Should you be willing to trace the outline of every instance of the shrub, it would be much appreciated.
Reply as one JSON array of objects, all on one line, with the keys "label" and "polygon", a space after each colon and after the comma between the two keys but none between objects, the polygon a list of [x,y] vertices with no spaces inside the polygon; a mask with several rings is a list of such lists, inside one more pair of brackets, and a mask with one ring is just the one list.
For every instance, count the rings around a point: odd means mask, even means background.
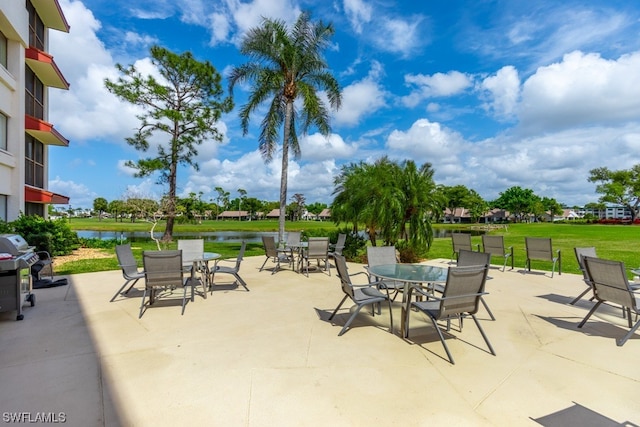
[{"label": "shrub", "polygon": [[22,236],[30,245],[35,246],[35,251],[45,251],[49,252],[51,256],[68,255],[79,246],[79,242],[77,234],[69,226],[64,218],[53,220],[46,220],[40,216],[34,215],[27,216],[22,215],[17,219],[9,224],[13,232]]}]

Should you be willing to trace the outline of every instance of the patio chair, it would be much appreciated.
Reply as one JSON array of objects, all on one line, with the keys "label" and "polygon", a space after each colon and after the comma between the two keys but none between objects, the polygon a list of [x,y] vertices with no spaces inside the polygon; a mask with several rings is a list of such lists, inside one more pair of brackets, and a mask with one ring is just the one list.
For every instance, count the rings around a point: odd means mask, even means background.
[{"label": "patio chair", "polygon": [[309,265],[312,259],[317,261],[318,268],[322,260],[324,264],[324,270],[331,274],[329,267],[328,257],[329,241],[328,237],[310,237],[308,240],[308,247],[303,250],[302,261],[304,265],[306,275],[308,278],[309,272]]},{"label": "patio chair", "polygon": [[[396,255],[396,251],[395,246],[367,246],[367,259],[368,264],[366,268],[382,265],[396,264],[398,261]],[[391,280],[382,280],[378,277],[369,274],[370,282],[375,282],[386,289],[394,292],[392,300],[394,301],[399,292],[403,291],[405,285],[403,282]]]},{"label": "patio chair", "polygon": [[272,270],[272,275],[280,269],[280,262],[283,261],[288,263],[292,262],[291,261],[290,257],[285,250],[280,250],[276,247],[275,240],[274,236],[262,236],[262,240],[265,252],[266,259],[258,271],[262,271],[268,261],[272,260],[276,265]]},{"label": "patio chair", "polygon": [[[118,295],[127,294],[137,282],[140,279],[145,277],[144,271],[139,270],[137,263],[133,255],[130,242],[126,244],[118,245],[117,244],[115,249],[118,262],[122,272],[125,282],[114,295],[109,302],[113,302]],[[123,293],[123,291],[128,284],[129,286]]]},{"label": "patio chair", "polygon": [[[583,258],[587,256],[596,258],[597,256],[595,247],[575,247],[574,251],[578,264],[579,268],[583,275],[583,280],[587,287],[585,290],[570,302],[570,305],[573,305],[588,293],[593,290],[593,288],[589,274],[584,264]],[[593,296],[588,300],[592,301],[596,298]]]},{"label": "patio chair", "polygon": [[[190,284],[192,288],[192,294],[191,299],[194,300],[194,296],[195,286],[199,283],[203,286],[203,297],[207,299],[207,288],[208,282],[207,278],[209,274],[208,266],[204,259],[204,239],[179,239],[177,242],[177,248],[182,251],[183,268],[190,274]],[[201,277],[195,277],[198,273]]]},{"label": "patio chair", "polygon": [[[491,254],[487,252],[479,252],[463,250],[460,250],[458,258],[457,266],[460,267],[479,266],[486,265],[489,269]],[[487,311],[491,319],[491,320],[495,321],[496,319],[483,297],[481,295],[480,301]],[[487,275],[487,279],[491,279],[491,277]]]},{"label": "patio chair", "polygon": [[[597,302],[577,327],[582,328],[587,321],[596,310],[605,302],[617,304],[626,309],[628,322],[630,330],[623,338],[616,340],[617,346],[622,346],[635,332],[640,326],[640,322],[637,317],[640,313],[640,297],[634,293],[628,281],[624,264],[623,262],[617,261],[605,260],[597,257],[582,257],[593,287],[594,293]],[[636,324],[632,325],[631,313],[632,311],[636,314]]]},{"label": "patio chair", "polygon": [[42,281],[42,275],[46,274],[53,280],[55,275],[53,265],[53,259],[48,251],[39,251],[35,253],[38,255],[39,259],[34,265],[31,270],[38,269],[37,274],[37,279]]},{"label": "patio chair", "polygon": [[289,253],[289,263],[293,268],[296,261],[296,258],[300,258],[302,231],[288,231],[287,234],[287,238],[284,244],[284,247],[279,250],[283,250]]},{"label": "patio chair", "polygon": [[452,242],[453,250],[451,258],[451,262],[455,258],[457,261],[457,257],[460,250],[467,250],[472,251],[475,245],[477,251],[480,251],[480,245],[478,244],[473,245],[471,239],[471,235],[468,233],[452,233]]},{"label": "patio chair", "polygon": [[[484,289],[488,269],[488,265],[482,266],[456,267],[449,267],[447,280],[442,297],[436,298],[420,287],[410,287],[408,298],[410,302],[412,293],[417,292],[424,294],[428,299],[424,301],[411,301],[410,306],[415,308],[427,315],[436,329],[451,364],[456,364],[447,346],[442,332],[437,322],[441,320],[449,321],[452,317],[471,316],[479,330],[492,355],[497,355],[475,315],[478,310],[480,299],[485,294]],[[409,324],[412,310],[406,310],[405,325],[405,338],[409,338]]]},{"label": "patio chair", "polygon": [[146,309],[145,300],[148,292],[149,294],[149,306],[153,305],[156,299],[156,291],[160,289],[165,290],[169,289],[171,290],[183,288],[182,307],[182,314],[184,314],[187,299],[186,288],[186,282],[184,278],[182,251],[178,250],[166,250],[162,251],[143,251],[143,266],[145,274],[145,287],[140,308],[139,318],[141,318]]},{"label": "patio chair", "polygon": [[352,283],[351,277],[361,274],[367,274],[364,272],[359,272],[351,275],[349,274],[345,259],[342,255],[336,255],[335,258],[337,273],[341,283],[341,288],[345,295],[328,319],[332,320],[337,312],[345,301],[349,298],[356,304],[356,308],[350,316],[338,335],[341,336],[347,331],[354,320],[364,306],[372,305],[372,316],[375,316],[375,312],[374,305],[386,300],[388,304],[390,323],[389,331],[393,334],[393,319],[391,301],[388,290],[385,287],[385,293],[381,292],[378,288],[380,284],[377,281],[359,285]]},{"label": "patio chair", "polygon": [[531,271],[531,261],[533,260],[552,261],[552,272],[551,277],[555,276],[554,275],[556,264],[558,264],[558,272],[560,276],[562,270],[561,257],[561,250],[552,251],[552,242],[551,238],[541,238],[525,237],[526,255],[527,257],[525,267],[527,271]]},{"label": "patio chair", "polygon": [[346,240],[346,234],[342,233],[341,232],[338,236],[337,241],[335,244],[330,244],[330,249],[328,254],[329,258],[335,258],[335,255],[342,255],[342,252],[344,248]]},{"label": "patio chair", "polygon": [[504,241],[504,237],[501,235],[497,235],[493,236],[489,235],[482,235],[482,240],[483,252],[488,253],[492,256],[498,256],[503,258],[503,266],[502,271],[504,272],[506,268],[507,263],[510,258],[511,261],[511,269],[514,270],[514,266],[513,245],[505,248]]},{"label": "patio chair", "polygon": [[[223,259],[217,261],[211,274],[211,285],[214,286],[214,278],[216,273],[231,274],[235,279],[236,286],[238,283],[244,287],[246,291],[249,291],[246,282],[240,277],[239,272],[242,260],[243,260],[244,254],[246,247],[246,242],[242,241],[241,247],[237,257],[235,259]],[[221,262],[231,262],[235,264],[234,266],[228,266],[220,265]]]}]

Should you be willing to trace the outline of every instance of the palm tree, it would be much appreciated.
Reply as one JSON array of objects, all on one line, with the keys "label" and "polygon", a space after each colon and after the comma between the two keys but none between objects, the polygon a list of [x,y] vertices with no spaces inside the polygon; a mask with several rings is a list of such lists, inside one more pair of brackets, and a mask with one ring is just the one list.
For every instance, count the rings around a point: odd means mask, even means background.
[{"label": "palm tree", "polygon": [[[331,74],[321,52],[330,45],[330,38],[334,33],[333,25],[321,22],[311,23],[309,14],[303,12],[290,30],[283,21],[264,18],[261,25],[250,30],[243,39],[240,51],[251,59],[249,63],[233,68],[230,74],[230,93],[237,83],[250,82],[253,87],[246,104],[239,111],[244,135],[248,133],[250,115],[264,103],[269,102],[268,111],[262,121],[259,139],[259,149],[265,161],[270,162],[277,148],[278,130],[283,126],[282,153],[282,165],[280,191],[279,240],[284,241],[287,194],[288,160],[290,148],[297,159],[301,155],[296,127],[305,135],[313,125],[325,136],[330,135],[329,112],[318,95],[319,90],[324,91],[332,108],[337,109],[341,103],[341,92],[337,81]],[[297,112],[294,103],[299,98],[301,109]]]}]

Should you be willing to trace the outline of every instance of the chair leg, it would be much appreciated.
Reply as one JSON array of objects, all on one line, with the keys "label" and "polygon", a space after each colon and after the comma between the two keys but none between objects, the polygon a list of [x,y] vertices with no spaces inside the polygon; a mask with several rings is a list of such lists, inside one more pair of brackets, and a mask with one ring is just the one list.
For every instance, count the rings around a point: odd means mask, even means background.
[{"label": "chair leg", "polygon": [[260,271],[262,271],[267,262],[269,261],[270,257],[267,257],[262,265],[259,270]]},{"label": "chair leg", "polygon": [[589,287],[585,290],[573,300],[570,303],[570,305],[575,305],[575,303],[581,299],[584,296],[591,290],[591,287]]},{"label": "chair leg", "polygon": [[392,306],[391,301],[388,297],[387,300],[388,304],[390,319],[390,333],[393,334],[394,332],[393,325],[393,321]]},{"label": "chair leg", "polygon": [[328,320],[332,320],[335,315],[345,301],[348,297],[346,294],[341,301],[331,315]]},{"label": "chair leg", "polygon": [[[130,279],[125,282],[113,296],[110,300],[110,303],[114,301],[118,295],[123,294],[127,294],[137,282],[140,279]],[[126,291],[122,292],[123,290],[130,282],[131,284],[127,289]]]},{"label": "chair leg", "polygon": [[429,316],[437,332],[445,350],[451,364],[455,364],[454,360],[447,346],[443,335],[442,332],[438,326],[436,319],[431,316]]},{"label": "chair leg", "polygon": [[355,318],[359,313],[363,305],[358,305],[355,311],[354,311],[341,330],[338,335],[339,336],[343,335],[347,330]]},{"label": "chair leg", "polygon": [[147,291],[147,290],[146,286],[145,289],[143,293],[142,300],[140,308],[139,318],[141,318],[143,314],[145,305],[145,299]]},{"label": "chair leg", "polygon": [[[184,290],[183,295],[182,310],[181,315],[184,315],[185,307],[186,307],[187,297],[187,291],[186,286],[183,286]],[[193,288],[192,291],[193,293]]]},{"label": "chair leg", "polygon": [[496,319],[489,307],[485,301],[483,297],[480,297],[480,301],[483,305],[487,311],[490,316],[491,320],[495,321]]},{"label": "chair leg", "polygon": [[[640,326],[640,321],[637,321],[636,323],[630,330],[622,339],[618,340],[617,341],[617,346],[621,346],[624,345],[627,340],[631,337]],[[630,317],[630,312],[629,314],[629,319]]]},{"label": "chair leg", "polygon": [[598,301],[592,308],[585,317],[582,321],[578,326],[578,328],[582,328],[583,326],[589,318],[597,309],[602,303],[602,301]]},{"label": "chair leg", "polygon": [[480,324],[475,315],[472,314],[471,316],[476,324],[488,347],[491,353],[491,354],[496,355],[496,354],[483,329]]},{"label": "chair leg", "polygon": [[239,283],[244,287],[246,291],[249,291],[247,284],[244,281],[239,275],[238,273],[233,273],[234,276]]}]

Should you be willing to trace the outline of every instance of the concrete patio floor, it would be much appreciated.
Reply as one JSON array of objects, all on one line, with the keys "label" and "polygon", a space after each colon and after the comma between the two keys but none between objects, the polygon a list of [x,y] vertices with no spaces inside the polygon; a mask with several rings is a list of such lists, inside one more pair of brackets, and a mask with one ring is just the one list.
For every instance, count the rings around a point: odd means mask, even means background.
[{"label": "concrete patio floor", "polygon": [[[15,321],[15,313],[0,313],[0,423],[9,423],[12,415],[33,421],[43,416],[62,416],[69,426],[180,426],[355,426],[374,425],[567,426],[640,425],[640,333],[619,348],[614,341],[628,331],[619,309],[607,306],[595,314],[581,331],[576,326],[592,305],[586,298],[573,307],[567,303],[585,288],[580,275],[564,273],[551,278],[549,272],[491,269],[485,298],[498,320],[492,322],[482,307],[478,316],[498,356],[490,355],[473,322],[467,321],[461,334],[454,328],[447,341],[456,363],[451,365],[431,324],[425,317],[413,312],[410,341],[399,337],[400,302],[394,304],[395,335],[388,332],[388,313],[373,317],[364,309],[346,334],[337,336],[350,311],[348,302],[331,323],[327,318],[343,296],[337,276],[314,271],[309,278],[286,269],[273,274],[258,270],[265,257],[246,257],[240,272],[252,291],[230,286],[231,277],[216,277],[220,284],[207,299],[197,296],[180,316],[180,300],[162,300],[138,319],[142,281],[127,296],[108,302],[123,282],[120,271],[70,275],[68,286],[36,290],[36,307],[24,307],[24,321]],[[349,264],[351,273],[363,270],[360,264]],[[448,266],[448,260],[433,260],[428,263]]]}]

